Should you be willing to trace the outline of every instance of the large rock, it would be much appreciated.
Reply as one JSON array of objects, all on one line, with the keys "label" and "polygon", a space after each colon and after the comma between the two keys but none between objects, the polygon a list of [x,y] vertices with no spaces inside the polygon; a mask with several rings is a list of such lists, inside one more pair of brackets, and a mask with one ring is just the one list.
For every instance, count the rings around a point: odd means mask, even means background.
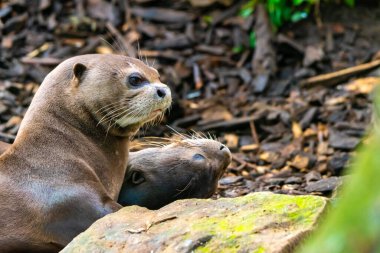
[{"label": "large rock", "polygon": [[126,207],[97,221],[87,230],[75,238],[62,252],[179,252],[288,252],[312,229],[326,206],[327,201],[324,197],[310,196],[296,196],[282,195],[263,192],[236,198],[225,198],[217,200],[201,200],[191,199],[178,201],[156,211],[134,206]]}]

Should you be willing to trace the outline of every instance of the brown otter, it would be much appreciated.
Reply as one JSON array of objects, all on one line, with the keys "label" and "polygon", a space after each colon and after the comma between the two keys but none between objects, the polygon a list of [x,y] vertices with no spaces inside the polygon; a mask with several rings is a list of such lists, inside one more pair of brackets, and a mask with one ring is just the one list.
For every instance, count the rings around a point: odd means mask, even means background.
[{"label": "brown otter", "polygon": [[48,74],[35,96],[22,122],[14,143],[0,158],[0,252],[55,252],[62,248],[78,234],[88,227],[96,220],[109,213],[119,210],[121,206],[116,202],[123,180],[127,164],[129,139],[138,129],[143,124],[158,118],[171,104],[171,96],[169,88],[160,82],[158,72],[137,59],[116,55],[85,55],[71,58],[63,62]]},{"label": "brown otter", "polygon": [[[118,203],[124,206],[131,205],[137,205],[146,207],[152,209],[157,209],[165,205],[178,199],[191,198],[209,198],[216,190],[218,181],[231,161],[231,154],[228,148],[222,144],[213,140],[200,138],[202,139],[187,139],[176,141],[169,145],[163,147],[149,148],[135,152],[130,152],[126,176],[118,198]],[[0,142],[0,155],[10,145]]]},{"label": "brown otter", "polygon": [[[129,152],[128,168],[124,180],[119,196],[118,203],[124,206],[133,205],[143,206],[152,209],[157,209],[178,199],[191,198],[208,198],[215,192],[218,185],[217,183],[223,173],[231,161],[231,154],[228,148],[216,141],[207,139],[185,139],[163,147],[146,149],[135,152]],[[0,142],[0,154],[11,145],[6,143]]]},{"label": "brown otter", "polygon": [[0,141],[0,155],[4,153],[4,152],[12,145],[1,141]]},{"label": "brown otter", "polygon": [[231,161],[231,154],[228,148],[219,142],[208,139],[184,139],[163,147],[148,148],[137,152],[130,152],[127,172],[124,183],[120,192],[118,202],[124,206],[134,204],[152,209],[157,209],[165,205],[178,199],[191,198],[208,198],[214,193],[218,185],[218,181]]}]

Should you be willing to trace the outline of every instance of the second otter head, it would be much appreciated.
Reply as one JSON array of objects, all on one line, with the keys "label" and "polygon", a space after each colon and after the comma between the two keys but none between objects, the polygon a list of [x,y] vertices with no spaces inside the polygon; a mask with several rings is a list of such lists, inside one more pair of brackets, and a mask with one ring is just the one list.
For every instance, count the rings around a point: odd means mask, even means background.
[{"label": "second otter head", "polygon": [[120,193],[118,202],[123,205],[138,205],[153,209],[159,208],[178,199],[191,198],[206,198],[211,197],[216,190],[218,185],[218,181],[231,161],[231,154],[228,148],[219,142],[207,139],[187,139],[159,148],[149,148],[136,152],[131,152],[127,172],[123,186]]}]

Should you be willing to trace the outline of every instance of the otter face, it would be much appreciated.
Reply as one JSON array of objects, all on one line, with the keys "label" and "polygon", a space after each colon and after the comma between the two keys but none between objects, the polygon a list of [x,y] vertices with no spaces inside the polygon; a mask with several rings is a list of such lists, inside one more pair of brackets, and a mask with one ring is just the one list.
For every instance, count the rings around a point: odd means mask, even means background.
[{"label": "otter face", "polygon": [[126,78],[125,82],[129,91],[133,91],[133,100],[136,100],[136,103],[130,105],[128,113],[121,117],[117,118],[115,122],[121,127],[125,127],[131,125],[141,122],[144,123],[152,120],[163,114],[163,112],[171,105],[171,91],[166,85],[160,82],[158,73],[156,74],[154,69],[149,69],[153,71],[153,75],[146,75],[144,71],[139,68],[135,64],[131,63],[131,67],[126,72]]},{"label": "otter face", "polygon": [[104,127],[108,132],[122,134],[124,129],[137,129],[143,124],[155,120],[162,119],[164,113],[169,107],[171,103],[171,92],[167,85],[161,83],[157,70],[145,64],[141,61],[137,59],[118,55],[88,55],[89,59],[85,62],[80,62],[74,65],[74,84],[78,83],[77,87],[80,97],[90,110],[89,111],[95,112],[95,117],[99,125]]},{"label": "otter face", "polygon": [[227,147],[217,141],[205,139],[188,139],[160,148],[150,148],[135,152],[130,152],[130,159],[125,180],[120,193],[118,202],[123,205],[138,205],[153,209],[157,209],[165,205],[178,199],[191,198],[207,198],[212,196],[216,189],[220,178],[231,161],[231,154]]}]

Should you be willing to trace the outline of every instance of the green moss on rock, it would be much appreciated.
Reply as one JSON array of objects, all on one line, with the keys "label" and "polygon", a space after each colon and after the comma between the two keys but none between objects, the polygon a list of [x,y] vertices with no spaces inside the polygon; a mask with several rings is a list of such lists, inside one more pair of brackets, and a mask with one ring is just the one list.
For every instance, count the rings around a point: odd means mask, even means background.
[{"label": "green moss on rock", "polygon": [[207,200],[188,199],[175,202],[157,211],[153,211],[137,207],[127,207],[114,214],[109,215],[93,224],[88,230],[80,235],[65,248],[63,252],[91,252],[95,244],[97,251],[118,252],[209,252],[279,252],[291,248],[308,232],[313,228],[316,221],[325,208],[327,199],[316,196],[297,196],[281,195],[262,192],[231,199]]}]

